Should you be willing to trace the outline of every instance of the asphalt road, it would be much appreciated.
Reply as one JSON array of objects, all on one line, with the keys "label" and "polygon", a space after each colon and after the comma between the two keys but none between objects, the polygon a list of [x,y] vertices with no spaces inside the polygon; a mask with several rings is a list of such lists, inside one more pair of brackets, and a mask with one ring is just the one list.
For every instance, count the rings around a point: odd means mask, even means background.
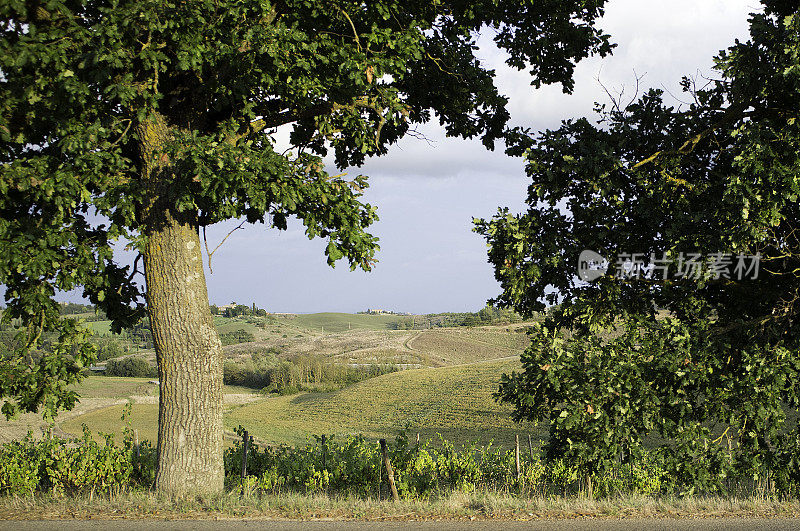
[{"label": "asphalt road", "polygon": [[631,531],[643,529],[672,531],[707,530],[800,530],[800,519],[732,518],[700,519],[625,519],[617,520],[595,519],[539,520],[522,522],[501,520],[461,521],[380,521],[374,522],[352,521],[299,521],[253,520],[76,520],[0,521],[0,529],[15,531],[55,530],[59,531],[100,530],[110,529],[114,531],[139,530],[220,530],[315,531],[363,531],[375,529],[389,531],[413,529],[429,531],[493,531],[518,530],[579,531],[588,530]]}]

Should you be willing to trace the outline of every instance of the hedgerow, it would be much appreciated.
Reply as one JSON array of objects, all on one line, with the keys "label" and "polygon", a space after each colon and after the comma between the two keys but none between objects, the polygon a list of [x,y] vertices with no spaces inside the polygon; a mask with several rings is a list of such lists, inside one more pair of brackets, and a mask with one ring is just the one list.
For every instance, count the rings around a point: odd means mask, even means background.
[{"label": "hedgerow", "polygon": [[[515,451],[489,446],[463,446],[459,448],[440,437],[438,441],[412,442],[403,432],[387,446],[396,485],[401,499],[423,499],[453,491],[471,492],[481,490],[530,496],[573,495],[580,493],[600,498],[626,494],[654,495],[686,493],[687,487],[670,474],[669,456],[657,451],[643,453],[633,462],[618,461],[604,473],[586,477],[579,466],[562,459],[545,460],[539,452],[521,452],[519,474],[517,474]],[[0,495],[31,495],[39,493],[70,495],[92,492],[114,492],[149,489],[155,480],[155,449],[146,441],[136,447],[130,428],[125,431],[121,442],[115,441],[113,435],[102,435],[98,441],[86,427],[81,438],[60,439],[50,432],[36,440],[30,433],[22,440],[0,445]],[[226,489],[245,494],[277,494],[291,492],[336,494],[369,497],[388,496],[387,480],[380,449],[377,443],[358,434],[341,439],[337,437],[317,437],[301,446],[259,446],[249,437],[246,477],[241,476],[244,439],[237,441],[224,452]],[[729,494],[755,494],[768,487],[777,496],[797,495],[797,484],[791,481],[753,482],[750,477],[732,475],[736,464],[729,461],[726,470],[731,473],[723,484]],[[240,426],[238,432],[241,437],[245,432]]]},{"label": "hedgerow", "polygon": [[68,439],[56,437],[50,429],[41,439],[35,439],[30,431],[24,439],[0,445],[0,494],[13,495],[27,495],[36,493],[69,494],[98,491],[118,491],[126,489],[148,487],[154,478],[155,452],[149,442],[140,443],[137,453],[130,430],[126,431],[121,444],[115,442],[113,434],[103,434],[100,442],[94,438],[88,428],[84,425],[83,437]]}]

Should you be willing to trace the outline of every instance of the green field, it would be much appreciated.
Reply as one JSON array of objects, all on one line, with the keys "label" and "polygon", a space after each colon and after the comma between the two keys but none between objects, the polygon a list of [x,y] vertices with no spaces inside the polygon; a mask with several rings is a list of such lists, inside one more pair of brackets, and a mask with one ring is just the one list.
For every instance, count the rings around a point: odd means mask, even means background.
[{"label": "green field", "polygon": [[[84,423],[95,433],[114,433],[118,438],[129,420],[132,429],[137,429],[142,440],[156,441],[158,408],[158,403],[133,403],[130,417],[123,423],[122,418],[125,405],[121,404],[101,407],[60,423],[60,428],[67,433],[80,434]],[[153,379],[142,378],[90,376],[74,387],[81,397],[87,399],[108,398],[142,400],[144,396],[152,402],[158,395],[158,386],[148,382]],[[255,394],[254,390],[243,387],[224,385],[223,394]]]},{"label": "green field", "polygon": [[95,321],[87,322],[86,325],[97,335],[103,336],[111,334],[110,326],[112,322],[109,320],[105,320],[101,321]]},{"label": "green field", "polygon": [[[392,437],[405,427],[412,435],[420,432],[422,439],[434,439],[438,433],[457,443],[477,442],[484,445],[493,440],[501,446],[511,447],[515,434],[521,434],[526,441],[530,432],[536,442],[544,433],[528,423],[516,424],[510,420],[510,406],[498,404],[492,397],[501,373],[519,369],[519,361],[506,360],[453,367],[402,371],[367,380],[332,393],[303,393],[291,396],[269,398],[245,405],[226,408],[225,425],[230,431],[242,424],[255,437],[269,443],[299,444],[316,434],[363,434],[369,438]],[[62,423],[62,429],[69,433],[79,433],[84,422],[94,431],[120,433],[124,425],[121,419],[124,405],[115,405],[92,411]],[[130,425],[139,431],[141,439],[152,439],[156,436],[157,404],[133,404]]]},{"label": "green field", "polygon": [[332,393],[306,393],[298,395],[272,398],[235,408],[226,417],[225,424],[230,430],[241,424],[255,436],[267,442],[297,444],[316,434],[361,434],[373,438],[395,435],[399,430],[407,427],[410,433],[420,432],[422,438],[432,438],[438,433],[453,441],[487,443],[493,439],[504,446],[512,443],[515,434],[534,433],[530,424],[516,424],[510,420],[511,407],[497,403],[492,397],[501,373],[520,368],[518,361],[507,360],[452,367],[402,371],[367,380]]},{"label": "green field", "polygon": [[394,315],[381,315],[334,313],[317,313],[313,314],[294,314],[290,316],[276,316],[279,322],[293,326],[321,332],[324,327],[325,333],[359,329],[366,330],[380,330],[393,329],[397,322],[404,316]]},{"label": "green field", "polygon": [[121,440],[123,430],[127,426],[138,431],[139,440],[149,440],[155,445],[157,437],[158,404],[133,404],[130,415],[126,420],[122,421],[125,405],[119,405],[109,406],[89,412],[76,418],[70,419],[61,423],[60,428],[67,433],[77,435],[81,434],[83,424],[86,424],[94,434],[114,433],[116,440]]},{"label": "green field", "polygon": [[[248,322],[245,317],[241,317],[227,318],[219,316],[214,316],[214,323],[219,333],[233,332],[239,330],[244,330],[256,336],[261,332],[261,328],[252,322]],[[258,318],[248,318],[254,320]]]},{"label": "green field", "polygon": [[[326,312],[328,313],[298,314],[283,314],[271,315],[265,318],[243,317],[226,318],[218,315],[213,318],[219,333],[229,332],[243,329],[258,336],[264,329],[268,332],[294,334],[301,331],[308,331],[316,333],[330,333],[345,332],[351,330],[370,330],[374,331],[395,329],[398,322],[412,316],[394,315],[379,315],[340,313]],[[110,320],[87,322],[87,326],[100,335],[110,334]],[[94,314],[77,314],[70,317],[90,316]],[[263,328],[253,323],[264,322]]]},{"label": "green field", "polygon": [[71,387],[83,398],[122,398],[141,395],[154,395],[158,393],[158,386],[147,382],[153,380],[149,378],[116,377],[106,376],[89,376],[78,384]]},{"label": "green field", "polygon": [[[319,334],[323,332],[328,333],[344,332],[350,330],[381,330],[394,329],[397,322],[403,316],[391,315],[378,315],[335,313],[317,313],[315,314],[296,314],[272,316],[266,318],[242,317],[227,318],[220,316],[214,316],[214,322],[219,333],[233,332],[241,329],[253,334],[257,338],[264,338],[272,335],[293,337],[299,333],[308,332]],[[85,323],[92,331],[101,336],[110,334],[110,320],[89,322]],[[258,325],[263,323],[263,327]]]}]

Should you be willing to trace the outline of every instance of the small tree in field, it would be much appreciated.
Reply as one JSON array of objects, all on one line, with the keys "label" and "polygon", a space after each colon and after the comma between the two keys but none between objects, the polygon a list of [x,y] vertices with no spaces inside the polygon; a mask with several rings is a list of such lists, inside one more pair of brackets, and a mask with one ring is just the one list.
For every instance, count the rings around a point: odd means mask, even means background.
[{"label": "small tree in field", "polygon": [[[716,488],[731,470],[746,477],[771,475],[786,484],[800,480],[800,431],[785,422],[788,410],[797,410],[800,397],[800,305],[800,238],[800,13],[796,2],[763,1],[763,12],[751,16],[749,41],[735,44],[716,58],[718,79],[698,88],[689,78],[682,83],[691,102],[681,109],[664,104],[661,91],[651,90],[627,106],[599,107],[600,123],[595,126],[585,119],[565,121],[560,129],[531,137],[520,133],[514,151],[526,155],[531,183],[527,212],[516,217],[505,210],[476,227],[491,245],[489,256],[504,290],[497,301],[526,314],[544,309],[545,302],[561,302],[534,334],[532,347],[523,356],[524,371],[503,377],[498,397],[515,405],[515,417],[550,422],[549,453],[581,463],[588,473],[604,468],[619,457],[640,451],[644,437],[651,433],[670,441],[661,448],[674,475],[689,488]],[[601,253],[609,262],[609,272],[593,281],[578,279],[578,258],[585,249]],[[644,268],[630,268],[637,260]]]},{"label": "small tree in field", "polygon": [[[569,91],[574,62],[592,53],[609,53],[608,38],[593,28],[605,0],[514,2],[503,0],[468,2],[265,0],[37,0],[4,2],[0,8],[0,283],[7,285],[5,318],[22,318],[27,334],[20,349],[4,355],[1,366],[4,410],[70,407],[77,397],[66,387],[94,357],[75,321],[60,318],[53,294],[81,286],[86,297],[108,314],[116,331],[148,312],[158,360],[160,385],[157,490],[171,494],[216,492],[222,489],[222,349],[210,314],[198,229],[234,217],[284,230],[291,215],[302,220],[308,236],[326,238],[329,264],[345,257],[353,268],[371,269],[377,244],[366,228],[376,220],[375,209],[359,200],[367,179],[361,175],[349,181],[325,172],[321,157],[331,150],[339,168],[361,164],[366,157],[383,154],[415,124],[437,119],[450,136],[479,137],[488,149],[506,131],[506,100],[493,85],[493,74],[475,56],[477,33],[486,27],[512,67],[529,69],[534,84],[560,82]],[[111,244],[122,237],[141,254],[146,290],[134,283],[135,270],[115,264]],[[281,126],[290,125],[292,150],[278,149],[272,134]],[[35,351],[42,330],[56,331],[60,339],[49,351]]]}]

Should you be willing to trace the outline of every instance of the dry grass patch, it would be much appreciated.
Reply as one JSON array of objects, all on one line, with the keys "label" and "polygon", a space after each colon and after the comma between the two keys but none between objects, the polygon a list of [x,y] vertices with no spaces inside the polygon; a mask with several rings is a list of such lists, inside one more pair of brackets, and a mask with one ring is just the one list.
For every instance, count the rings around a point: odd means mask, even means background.
[{"label": "dry grass patch", "polygon": [[577,498],[533,498],[504,493],[482,491],[471,493],[452,492],[439,494],[428,500],[402,500],[398,503],[360,497],[289,493],[275,495],[243,496],[234,493],[198,500],[169,501],[147,492],[68,497],[0,497],[0,519],[109,518],[210,519],[225,518],[273,518],[371,520],[447,519],[489,519],[529,520],[545,518],[713,518],[728,517],[795,518],[800,516],[800,501],[763,498],[738,499],[717,497],[703,498],[654,498],[627,496],[601,500]]},{"label": "dry grass patch", "polygon": [[[408,346],[414,350],[426,354],[432,366],[444,366],[471,363],[519,355],[525,349],[505,346],[498,344],[497,338],[499,334],[492,332],[482,332],[474,330],[449,329],[440,331],[424,331],[409,342]],[[516,339],[516,334],[504,333],[512,339]]]}]

